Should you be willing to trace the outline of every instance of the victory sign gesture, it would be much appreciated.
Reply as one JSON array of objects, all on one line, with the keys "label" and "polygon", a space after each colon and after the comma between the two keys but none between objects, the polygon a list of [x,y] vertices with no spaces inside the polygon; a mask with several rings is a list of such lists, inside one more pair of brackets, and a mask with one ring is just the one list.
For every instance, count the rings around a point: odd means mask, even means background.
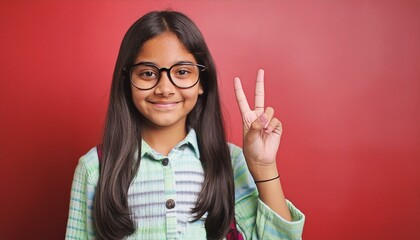
[{"label": "victory sign gesture", "polygon": [[255,91],[255,105],[254,110],[251,110],[243,90],[240,79],[236,77],[234,81],[235,92],[238,105],[242,116],[243,126],[243,150],[250,171],[256,181],[273,177],[278,176],[276,165],[276,157],[280,142],[282,131],[282,126],[280,121],[276,118],[274,118],[274,109],[270,107],[264,108],[264,71],[260,69],[257,75]]},{"label": "victory sign gesture", "polygon": [[276,163],[276,157],[280,142],[282,131],[282,126],[280,121],[274,117],[274,109],[270,107],[264,108],[264,71],[260,69],[257,75],[255,91],[255,104],[254,111],[250,108],[239,78],[234,79],[235,92],[238,105],[242,116],[243,126],[243,150],[246,161],[251,174],[254,179],[258,189],[259,194],[259,198],[278,214],[288,221],[292,220],[285,198],[280,181]]}]

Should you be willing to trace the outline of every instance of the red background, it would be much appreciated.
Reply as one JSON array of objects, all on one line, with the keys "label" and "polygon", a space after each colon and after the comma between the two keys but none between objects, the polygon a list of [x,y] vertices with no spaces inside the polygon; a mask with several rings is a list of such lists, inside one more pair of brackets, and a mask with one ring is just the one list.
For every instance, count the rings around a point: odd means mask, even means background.
[{"label": "red background", "polygon": [[201,29],[217,63],[230,142],[241,144],[240,118],[233,94],[233,77],[240,76],[251,102],[257,68],[266,69],[266,104],[274,107],[285,128],[278,161],[285,193],[307,216],[303,238],[308,239],[419,239],[420,235],[420,26],[420,2],[414,1],[233,1],[36,1],[1,1],[0,6],[0,115],[0,188],[0,239],[60,239],[64,238],[72,176],[79,157],[98,143],[106,109],[112,72],[122,37],[127,29],[138,17],[151,10],[170,8],[184,12],[192,18]]}]

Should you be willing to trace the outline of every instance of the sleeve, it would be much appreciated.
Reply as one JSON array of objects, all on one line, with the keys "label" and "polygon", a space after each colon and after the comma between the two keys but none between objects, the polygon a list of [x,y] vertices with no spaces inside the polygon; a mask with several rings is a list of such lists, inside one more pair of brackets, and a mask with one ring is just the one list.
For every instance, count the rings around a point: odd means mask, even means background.
[{"label": "sleeve", "polygon": [[86,155],[80,159],[75,171],[71,189],[71,193],[69,211],[65,240],[76,239],[92,239],[95,235],[92,222],[92,218],[93,198],[96,184],[92,179],[92,170],[88,168],[90,167],[88,156]]},{"label": "sleeve", "polygon": [[244,239],[262,239],[266,240],[273,239],[301,239],[305,218],[304,214],[297,209],[291,202],[287,200],[287,204],[293,220],[289,222],[273,211],[263,202],[259,199],[257,188],[246,164],[245,158],[240,148],[236,146],[231,146],[231,153],[234,172],[235,196],[235,217],[238,229],[243,235]]}]

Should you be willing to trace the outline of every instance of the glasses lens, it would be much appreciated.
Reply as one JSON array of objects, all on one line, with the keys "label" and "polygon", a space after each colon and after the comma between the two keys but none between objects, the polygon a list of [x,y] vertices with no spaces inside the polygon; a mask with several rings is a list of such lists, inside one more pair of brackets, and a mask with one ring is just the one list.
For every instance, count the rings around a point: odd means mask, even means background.
[{"label": "glasses lens", "polygon": [[145,65],[137,65],[132,68],[131,73],[131,80],[133,84],[137,87],[141,89],[146,89],[153,88],[157,83],[159,79],[159,71],[155,66]]},{"label": "glasses lens", "polygon": [[170,73],[172,80],[176,86],[180,87],[181,88],[186,88],[191,87],[196,84],[199,79],[200,71],[199,67],[196,66],[191,64],[175,64],[171,69]]}]

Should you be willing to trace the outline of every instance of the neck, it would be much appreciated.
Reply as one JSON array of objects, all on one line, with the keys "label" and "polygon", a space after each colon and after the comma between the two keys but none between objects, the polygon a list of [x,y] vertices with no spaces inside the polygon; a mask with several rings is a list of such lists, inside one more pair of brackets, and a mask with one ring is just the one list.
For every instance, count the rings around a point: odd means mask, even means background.
[{"label": "neck", "polygon": [[145,126],[141,130],[141,135],[144,141],[151,147],[156,151],[166,156],[167,156],[172,149],[181,141],[186,137],[187,131],[185,125],[179,125],[179,126],[168,128]]}]

